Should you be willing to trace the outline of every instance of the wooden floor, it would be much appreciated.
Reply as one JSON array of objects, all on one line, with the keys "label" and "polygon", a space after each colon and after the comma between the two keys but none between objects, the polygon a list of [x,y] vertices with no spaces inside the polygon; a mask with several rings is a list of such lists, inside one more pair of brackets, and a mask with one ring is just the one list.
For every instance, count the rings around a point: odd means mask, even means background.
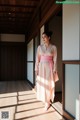
[{"label": "wooden floor", "polygon": [[[51,106],[47,112],[46,113],[44,109],[44,105],[40,100],[39,102],[36,98],[36,94],[29,85],[26,81],[3,81],[5,82],[0,82],[0,120],[4,120],[3,118],[7,117],[6,118],[6,120],[64,120],[64,118],[52,107]],[[7,119],[8,118],[10,119]]]}]

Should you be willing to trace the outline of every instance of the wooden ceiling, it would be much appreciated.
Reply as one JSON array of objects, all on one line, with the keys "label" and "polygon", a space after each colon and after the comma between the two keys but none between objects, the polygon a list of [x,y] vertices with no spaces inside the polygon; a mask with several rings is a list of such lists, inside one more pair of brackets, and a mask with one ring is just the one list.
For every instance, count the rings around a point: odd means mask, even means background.
[{"label": "wooden ceiling", "polygon": [[0,33],[21,33],[19,34],[23,33],[22,34],[27,32],[28,25],[29,25],[32,18],[40,2],[40,0],[0,0]]}]

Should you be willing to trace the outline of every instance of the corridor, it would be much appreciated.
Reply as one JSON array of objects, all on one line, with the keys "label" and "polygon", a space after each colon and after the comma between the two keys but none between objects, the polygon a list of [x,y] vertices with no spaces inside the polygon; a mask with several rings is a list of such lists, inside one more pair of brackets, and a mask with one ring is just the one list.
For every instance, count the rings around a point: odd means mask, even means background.
[{"label": "corridor", "polygon": [[64,120],[60,114],[52,107],[50,107],[48,111],[45,112],[44,108],[44,104],[40,101],[39,102],[36,98],[36,94],[29,84],[25,81],[24,80],[20,81],[7,81],[1,82],[0,80],[0,120],[5,120],[3,119],[10,120]]}]

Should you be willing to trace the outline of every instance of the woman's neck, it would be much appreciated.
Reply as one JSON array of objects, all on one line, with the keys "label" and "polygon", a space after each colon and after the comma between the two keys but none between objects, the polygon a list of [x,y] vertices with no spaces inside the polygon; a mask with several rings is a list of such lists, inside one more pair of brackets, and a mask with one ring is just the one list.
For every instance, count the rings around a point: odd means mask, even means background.
[{"label": "woman's neck", "polygon": [[50,44],[50,42],[48,42],[44,44],[46,45],[44,46],[48,47]]}]

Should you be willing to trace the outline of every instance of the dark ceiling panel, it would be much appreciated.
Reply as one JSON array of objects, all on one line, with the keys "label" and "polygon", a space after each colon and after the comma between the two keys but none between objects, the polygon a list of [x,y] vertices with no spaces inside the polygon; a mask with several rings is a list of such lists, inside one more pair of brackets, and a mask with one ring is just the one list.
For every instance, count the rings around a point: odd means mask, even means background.
[{"label": "dark ceiling panel", "polygon": [[40,0],[0,0],[0,33],[11,33],[9,32],[16,33],[14,32],[19,33],[26,33],[29,23],[32,18],[34,13],[35,13],[36,9],[40,2]]}]

